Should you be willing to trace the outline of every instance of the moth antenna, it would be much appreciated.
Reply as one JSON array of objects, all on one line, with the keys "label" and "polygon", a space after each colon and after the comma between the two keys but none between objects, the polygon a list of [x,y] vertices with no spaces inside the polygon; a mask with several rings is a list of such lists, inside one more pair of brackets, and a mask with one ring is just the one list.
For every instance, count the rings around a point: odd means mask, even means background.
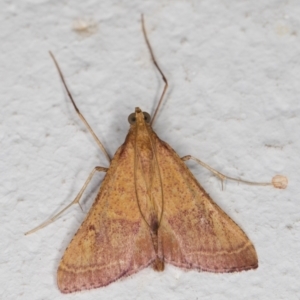
[{"label": "moth antenna", "polygon": [[141,16],[142,29],[145,40],[151,56],[153,62],[159,72],[160,73],[165,84],[164,88],[157,106],[155,110],[154,114],[150,123],[151,127],[152,125],[160,107],[165,94],[168,87],[168,83],[167,79],[163,73],[156,60],[151,46],[149,41],[145,27],[143,13]]},{"label": "moth antenna", "polygon": [[77,106],[67,85],[62,72],[54,56],[50,50],[49,53],[54,62],[57,69],[60,77],[67,93],[75,109],[75,110],[82,121],[86,126],[92,135],[98,145],[110,163],[111,159],[100,140],[99,139],[94,132],[91,127],[86,120],[79,110]]}]

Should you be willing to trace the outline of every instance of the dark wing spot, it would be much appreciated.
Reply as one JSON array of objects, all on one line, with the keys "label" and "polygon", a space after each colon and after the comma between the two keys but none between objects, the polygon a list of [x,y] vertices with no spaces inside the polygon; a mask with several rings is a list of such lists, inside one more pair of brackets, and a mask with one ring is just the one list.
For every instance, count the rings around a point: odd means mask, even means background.
[{"label": "dark wing spot", "polygon": [[95,231],[95,226],[94,225],[90,225],[89,228],[90,231]]}]

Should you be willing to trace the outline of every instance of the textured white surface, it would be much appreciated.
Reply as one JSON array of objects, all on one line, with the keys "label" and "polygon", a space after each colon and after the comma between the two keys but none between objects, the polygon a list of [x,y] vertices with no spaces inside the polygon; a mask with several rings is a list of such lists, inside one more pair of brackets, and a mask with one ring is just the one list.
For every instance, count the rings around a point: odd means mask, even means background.
[{"label": "textured white surface", "polygon": [[[1,104],[0,117],[1,163],[0,186],[0,299],[261,299],[299,299],[300,289],[299,281],[300,275],[299,257],[300,245],[299,185],[300,151],[300,60],[300,4],[298,0],[284,1],[140,1],[24,1],[14,2],[1,0],[0,94]],[[83,212],[77,207],[72,208],[53,224],[30,236],[24,236],[24,232],[31,229],[54,214],[73,199],[94,166],[108,164],[77,116],[65,93],[48,51],[53,50],[80,109],[112,155],[124,140],[128,129],[127,117],[137,105],[151,114],[163,85],[151,62],[141,31],[140,14],[144,12],[148,34],[158,60],[171,83],[167,97],[155,123],[154,128],[160,137],[171,145],[181,156],[189,154],[198,157],[220,171],[232,176],[241,176],[250,180],[267,181],[275,174],[282,173],[289,177],[289,187],[285,190],[278,190],[268,187],[255,187],[228,182],[222,192],[220,182],[207,171],[193,163],[187,163],[201,183],[213,198],[245,231],[253,242],[258,253],[260,266],[257,270],[232,274],[215,274],[183,271],[169,265],[164,273],[156,273],[150,268],[103,288],[65,296],[58,291],[56,284],[56,270],[61,256],[92,203],[103,175],[96,176],[82,200]],[[91,35],[79,33],[72,29],[76,20],[91,24]]]}]

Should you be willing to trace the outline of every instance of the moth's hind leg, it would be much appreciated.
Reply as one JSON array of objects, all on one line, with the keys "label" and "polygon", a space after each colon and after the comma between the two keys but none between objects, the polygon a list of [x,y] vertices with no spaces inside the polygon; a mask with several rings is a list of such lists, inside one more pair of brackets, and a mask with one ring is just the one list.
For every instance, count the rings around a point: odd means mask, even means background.
[{"label": "moth's hind leg", "polygon": [[214,169],[205,163],[198,159],[190,155],[188,155],[181,158],[183,161],[192,160],[196,161],[196,162],[210,171],[220,179],[222,183],[222,189],[223,187],[223,183],[225,179],[239,182],[251,185],[257,185],[264,186],[273,185],[275,188],[284,189],[287,187],[288,181],[286,177],[282,175],[277,175],[273,177],[271,182],[255,182],[244,180],[239,178],[235,178],[225,175],[218,171]]},{"label": "moth's hind leg", "polygon": [[92,178],[96,171],[100,172],[101,171],[107,172],[108,169],[104,167],[96,166],[98,167],[95,167],[88,177],[83,186],[74,200],[59,212],[51,218],[46,221],[40,225],[33,229],[25,233],[25,235],[27,235],[35,232],[41,229],[55,221],[58,217],[70,207],[74,204],[77,204],[77,202],[80,206],[79,202],[82,195],[88,185],[92,179]]}]

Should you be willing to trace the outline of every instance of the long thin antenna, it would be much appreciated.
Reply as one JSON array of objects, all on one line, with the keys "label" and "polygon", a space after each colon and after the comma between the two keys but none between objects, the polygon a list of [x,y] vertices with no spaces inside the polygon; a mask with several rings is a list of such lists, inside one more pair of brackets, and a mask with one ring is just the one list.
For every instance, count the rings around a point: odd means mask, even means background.
[{"label": "long thin antenna", "polygon": [[155,58],[152,48],[148,39],[147,34],[145,27],[143,14],[142,13],[141,18],[142,28],[144,37],[148,48],[153,62],[156,67],[161,75],[163,80],[165,83],[165,85],[161,96],[151,121],[150,123],[151,127],[152,125],[160,107],[164,96],[168,87],[168,82],[166,78],[158,64]]},{"label": "long thin antenna", "polygon": [[68,88],[61,70],[54,56],[50,50],[49,53],[53,60],[57,69],[64,86],[69,97],[76,111],[80,118],[86,126],[92,135],[96,142],[99,146],[110,163],[111,159],[108,154],[103,145],[99,139],[93,131],[91,127],[86,120],[79,110],[75,103],[75,102]]}]

